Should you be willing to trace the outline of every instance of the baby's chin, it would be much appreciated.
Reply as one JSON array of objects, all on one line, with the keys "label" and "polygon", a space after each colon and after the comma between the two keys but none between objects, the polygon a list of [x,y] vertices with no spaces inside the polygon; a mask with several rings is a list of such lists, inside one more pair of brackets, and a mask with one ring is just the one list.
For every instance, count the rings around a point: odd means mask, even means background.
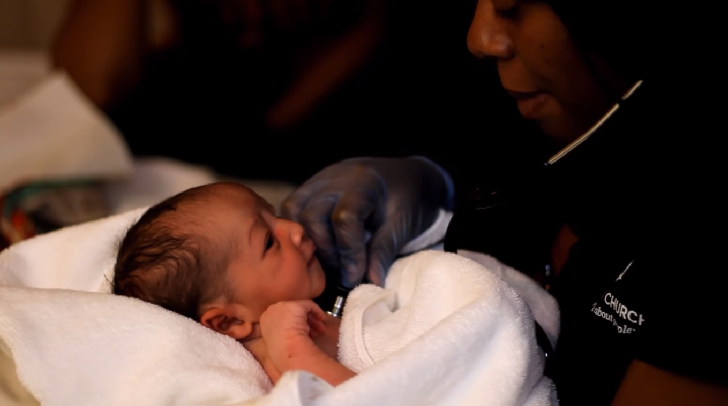
[{"label": "baby's chin", "polygon": [[318,260],[319,259],[314,259],[309,269],[310,271],[310,276],[312,291],[313,299],[319,296],[324,292],[326,285],[326,280],[325,273],[322,268]]}]

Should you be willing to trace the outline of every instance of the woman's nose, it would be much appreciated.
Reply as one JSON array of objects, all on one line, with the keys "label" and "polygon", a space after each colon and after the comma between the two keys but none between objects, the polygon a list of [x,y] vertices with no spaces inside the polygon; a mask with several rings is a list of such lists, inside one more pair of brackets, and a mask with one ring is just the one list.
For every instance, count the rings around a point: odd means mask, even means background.
[{"label": "woman's nose", "polygon": [[479,0],[474,17],[469,30],[467,41],[468,47],[471,53],[479,58],[492,57],[502,59],[512,58],[514,47],[511,39],[504,29],[503,23],[496,14],[493,4],[491,0]]}]

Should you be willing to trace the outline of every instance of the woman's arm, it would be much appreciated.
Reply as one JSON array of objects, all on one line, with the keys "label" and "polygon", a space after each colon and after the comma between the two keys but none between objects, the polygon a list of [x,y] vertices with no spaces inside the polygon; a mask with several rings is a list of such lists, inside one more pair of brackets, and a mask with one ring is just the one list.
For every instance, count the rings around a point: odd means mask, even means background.
[{"label": "woman's arm", "polygon": [[384,12],[380,0],[370,1],[370,9],[359,23],[340,37],[335,39],[329,43],[324,44],[316,51],[312,62],[302,68],[292,86],[268,112],[266,119],[268,126],[277,130],[289,128],[301,121],[306,116],[341,84],[354,74],[366,61],[378,46],[383,34],[384,24]]},{"label": "woman's arm", "polygon": [[54,65],[67,71],[84,93],[96,104],[105,110],[137,84],[142,70],[143,61],[146,51],[148,0],[75,0],[70,8],[68,16],[56,39],[51,52]]},{"label": "woman's arm", "polygon": [[695,379],[678,375],[658,368],[641,361],[633,361],[629,368],[614,400],[611,406],[681,406],[694,405],[715,406],[728,404],[728,388],[724,386],[713,384]]}]

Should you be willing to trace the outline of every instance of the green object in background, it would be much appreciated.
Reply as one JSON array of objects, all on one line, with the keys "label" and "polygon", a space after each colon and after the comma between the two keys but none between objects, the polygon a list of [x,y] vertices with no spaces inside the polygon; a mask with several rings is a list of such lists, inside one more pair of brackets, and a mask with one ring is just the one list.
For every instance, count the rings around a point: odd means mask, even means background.
[{"label": "green object in background", "polygon": [[60,228],[100,218],[109,214],[108,204],[101,183],[97,181],[83,180],[38,182],[20,187],[5,195],[2,199],[2,216],[8,220],[15,212],[20,211],[26,214],[36,227],[39,233],[48,232]]}]

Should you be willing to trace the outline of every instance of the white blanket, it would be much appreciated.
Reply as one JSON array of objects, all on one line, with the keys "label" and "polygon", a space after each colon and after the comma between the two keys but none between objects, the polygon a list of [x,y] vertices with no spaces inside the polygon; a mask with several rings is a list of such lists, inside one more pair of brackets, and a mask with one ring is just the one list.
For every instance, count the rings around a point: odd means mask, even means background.
[{"label": "white blanket", "polygon": [[[134,212],[67,229],[23,242],[0,254],[0,298],[0,350],[14,363],[20,381],[35,398],[47,405],[134,405],[183,404],[319,405],[424,404],[548,405],[556,403],[550,382],[541,376],[543,358],[533,338],[533,319],[526,303],[495,273],[463,257],[437,252],[422,252],[397,262],[388,278],[388,290],[365,285],[353,291],[345,309],[340,345],[341,361],[361,374],[334,389],[306,372],[288,373],[273,389],[257,363],[242,346],[187,319],[151,305],[98,292],[108,291],[116,242],[141,212]],[[540,297],[527,303],[554,304],[544,292],[535,290]],[[92,291],[33,289],[25,286]],[[544,327],[547,332],[558,331],[558,324]]]},{"label": "white blanket", "polygon": [[13,245],[0,254],[0,285],[22,287],[68,289],[95,292],[110,292],[110,282],[113,278],[113,270],[118,246],[126,230],[139,218],[146,208],[136,210],[75,226],[69,227]]},{"label": "white blanket", "polygon": [[42,405],[143,405],[194,404],[225,405],[263,395],[270,387],[269,381],[252,356],[235,341],[198,325],[192,321],[143,302],[106,294],[61,290],[32,290],[20,288],[0,288],[0,335],[15,362],[19,379]]},{"label": "white blanket", "polygon": [[[534,320],[525,301],[498,276],[479,264],[462,256],[436,251],[423,251],[396,262],[391,269],[384,289],[371,285],[363,285],[352,291],[345,306],[340,338],[340,361],[361,375],[343,385],[330,404],[365,405],[379,404],[444,405],[556,405],[552,382],[542,375],[544,356],[535,341]],[[541,291],[544,296],[535,300],[547,304],[549,295]],[[379,388],[372,392],[366,388]]]}]

